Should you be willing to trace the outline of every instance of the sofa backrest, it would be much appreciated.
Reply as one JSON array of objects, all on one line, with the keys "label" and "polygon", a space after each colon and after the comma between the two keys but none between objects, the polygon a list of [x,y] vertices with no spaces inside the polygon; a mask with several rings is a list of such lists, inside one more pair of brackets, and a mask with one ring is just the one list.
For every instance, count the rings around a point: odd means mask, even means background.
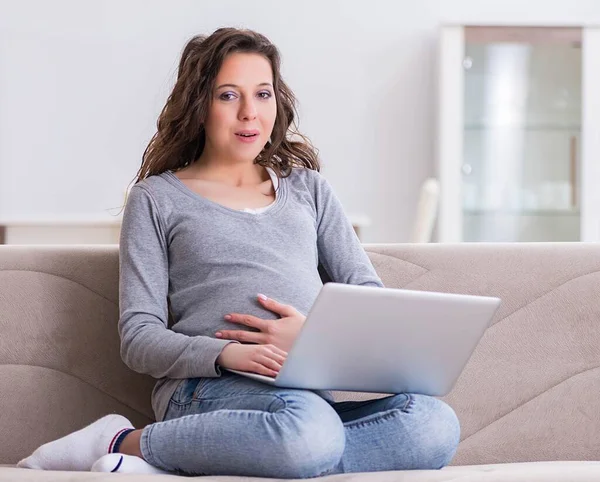
[{"label": "sofa backrest", "polygon": [[[499,296],[503,301],[492,323],[446,401],[456,410],[462,425],[462,440],[453,465],[544,460],[597,460],[600,453],[600,274],[600,245],[576,243],[555,244],[365,245],[373,264],[387,287]],[[40,445],[78,428],[109,412],[123,413],[139,427],[152,422],[150,395],[154,380],[131,371],[121,362],[116,327],[118,316],[118,246],[0,246],[0,463],[14,463]],[[373,395],[340,393],[338,399],[365,399]]]},{"label": "sofa backrest", "polygon": [[41,444],[68,433],[110,412],[122,413],[137,425],[148,424],[153,418],[149,397],[154,383],[152,379],[132,372],[120,359],[117,328],[118,314],[118,246],[28,246],[0,245],[0,463],[8,464],[15,463]]}]

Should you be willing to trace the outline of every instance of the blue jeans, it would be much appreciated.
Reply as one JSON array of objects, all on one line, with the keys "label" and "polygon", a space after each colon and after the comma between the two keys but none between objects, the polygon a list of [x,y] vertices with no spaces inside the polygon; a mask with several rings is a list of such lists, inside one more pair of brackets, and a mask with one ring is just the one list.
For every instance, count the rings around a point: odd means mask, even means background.
[{"label": "blue jeans", "polygon": [[449,463],[455,453],[459,440],[459,425],[456,415],[448,405],[432,397],[419,395],[401,394],[364,402],[330,402],[311,391],[273,387],[226,371],[220,378],[198,378],[183,380],[175,391],[163,421],[147,426],[141,435],[141,450],[146,461],[163,470],[198,475],[237,475],[282,478],[302,478],[341,473],[417,469],[438,469]]}]

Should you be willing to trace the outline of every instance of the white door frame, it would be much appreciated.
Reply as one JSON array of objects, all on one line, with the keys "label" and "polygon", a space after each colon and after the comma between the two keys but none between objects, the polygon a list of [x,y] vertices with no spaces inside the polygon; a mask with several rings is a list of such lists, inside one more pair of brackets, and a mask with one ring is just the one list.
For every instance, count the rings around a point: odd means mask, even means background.
[{"label": "white door frame", "polygon": [[581,179],[581,241],[590,242],[600,242],[600,27],[584,27],[582,34],[582,134],[582,166],[581,171],[583,175]]},{"label": "white door frame", "polygon": [[464,35],[464,26],[443,26],[439,38],[438,103],[438,127],[437,164],[440,187],[437,236],[439,242],[447,242],[451,243],[462,241],[462,228],[463,224],[461,203],[462,195],[462,182],[461,169],[463,162],[464,90],[464,74],[463,63],[465,46]]}]

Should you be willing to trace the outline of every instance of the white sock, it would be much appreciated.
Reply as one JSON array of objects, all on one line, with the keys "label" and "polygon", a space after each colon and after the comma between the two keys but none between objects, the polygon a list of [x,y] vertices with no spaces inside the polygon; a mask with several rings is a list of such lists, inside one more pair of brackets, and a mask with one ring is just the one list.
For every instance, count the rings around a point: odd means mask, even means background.
[{"label": "white sock", "polygon": [[112,414],[104,417],[78,431],[72,433],[60,439],[44,444],[34,451],[32,455],[18,462],[17,467],[47,470],[89,471],[95,461],[105,454],[109,453],[111,446],[114,442],[118,433],[125,429],[133,428],[131,422],[123,416]]},{"label": "white sock", "polygon": [[160,474],[173,475],[172,473],[159,469],[153,466],[140,457],[118,453],[112,453],[103,456],[92,465],[91,471],[94,472],[131,473],[146,474]]}]

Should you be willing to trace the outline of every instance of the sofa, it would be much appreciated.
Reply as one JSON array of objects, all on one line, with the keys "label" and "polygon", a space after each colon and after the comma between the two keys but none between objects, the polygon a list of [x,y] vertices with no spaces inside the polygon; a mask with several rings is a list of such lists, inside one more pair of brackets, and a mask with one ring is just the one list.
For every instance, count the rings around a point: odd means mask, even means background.
[{"label": "sofa", "polygon": [[[600,245],[583,243],[533,244],[392,244],[364,245],[374,265],[387,287],[499,296],[503,302],[451,393],[443,399],[457,412],[462,428],[461,442],[451,466],[438,471],[407,471],[336,475],[323,478],[340,481],[416,482],[483,481],[600,481],[600,431]],[[116,326],[118,317],[118,246],[112,245],[30,246],[0,245],[0,465],[0,481],[105,481],[176,480],[176,476],[37,471],[15,468],[14,464],[41,444],[76,430],[107,413],[122,413],[139,427],[154,421],[149,399],[154,380],[127,369],[120,357]],[[337,399],[363,399],[380,395],[338,392]],[[202,477],[206,480],[236,481],[236,477]]]}]

